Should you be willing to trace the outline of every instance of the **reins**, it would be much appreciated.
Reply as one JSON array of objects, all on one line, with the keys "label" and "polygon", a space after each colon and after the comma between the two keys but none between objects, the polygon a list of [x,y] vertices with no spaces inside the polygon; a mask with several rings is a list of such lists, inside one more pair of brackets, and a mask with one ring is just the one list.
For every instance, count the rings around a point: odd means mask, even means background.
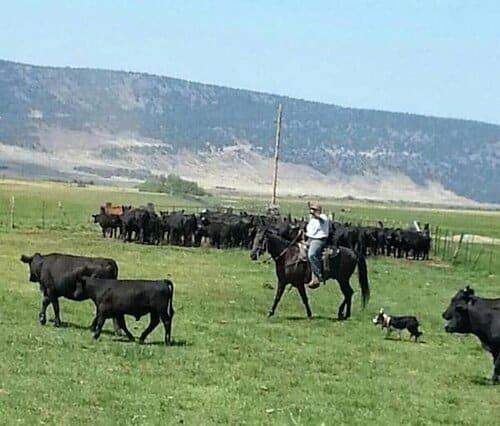
[{"label": "reins", "polygon": [[302,233],[303,232],[299,231],[295,238],[288,244],[276,258],[274,258],[271,256],[263,261],[261,262],[265,264],[270,262],[272,260],[276,261],[280,259],[290,248],[291,246],[295,244],[302,235]]}]

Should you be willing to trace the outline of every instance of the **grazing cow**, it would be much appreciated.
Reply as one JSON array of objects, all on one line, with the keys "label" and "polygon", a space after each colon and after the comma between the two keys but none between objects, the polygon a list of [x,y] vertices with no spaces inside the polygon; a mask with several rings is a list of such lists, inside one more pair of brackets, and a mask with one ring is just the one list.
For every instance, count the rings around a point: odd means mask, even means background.
[{"label": "grazing cow", "polygon": [[445,331],[449,333],[473,334],[477,336],[481,342],[483,348],[492,354],[494,367],[491,379],[492,384],[497,384],[499,380],[500,368],[500,311],[497,309],[492,309],[484,306],[484,303],[478,303],[477,297],[471,296],[469,301],[465,305],[464,303],[456,304],[452,310],[450,319],[448,323],[445,327]]},{"label": "grazing cow", "polygon": [[410,333],[410,338],[414,337],[416,343],[418,338],[422,335],[422,332],[418,330],[419,324],[418,319],[414,316],[392,316],[385,314],[383,308],[382,308],[372,321],[374,325],[380,325],[382,329],[386,328],[387,330],[386,336],[387,338],[393,329],[398,330],[399,338],[401,338],[401,331],[405,329]]},{"label": "grazing cow", "polygon": [[[49,304],[52,304],[55,317],[54,322],[54,326],[59,327],[61,323],[58,298],[62,297],[77,301],[86,300],[77,293],[77,282],[75,278],[67,275],[78,268],[85,267],[89,275],[107,278],[116,278],[118,274],[118,267],[116,263],[113,259],[105,258],[95,258],[55,253],[44,255],[36,253],[32,256],[21,255],[21,261],[28,264],[30,269],[30,281],[39,283],[42,299],[39,314],[39,321],[43,326],[46,322],[46,311]],[[114,321],[115,333],[120,334],[117,321]],[[95,327],[95,319],[94,321],[91,327]]]},{"label": "grazing cow", "polygon": [[75,272],[82,287],[83,297],[92,299],[96,305],[97,313],[97,321],[93,338],[98,339],[106,319],[116,317],[121,328],[130,340],[134,340],[133,336],[127,328],[124,319],[125,314],[134,316],[138,320],[146,314],[150,313],[150,323],[138,339],[141,344],[156,327],[161,319],[165,329],[165,345],[169,344],[171,340],[171,329],[174,312],[173,305],[173,283],[169,280],[121,280],[90,277],[88,268],[84,266]]}]

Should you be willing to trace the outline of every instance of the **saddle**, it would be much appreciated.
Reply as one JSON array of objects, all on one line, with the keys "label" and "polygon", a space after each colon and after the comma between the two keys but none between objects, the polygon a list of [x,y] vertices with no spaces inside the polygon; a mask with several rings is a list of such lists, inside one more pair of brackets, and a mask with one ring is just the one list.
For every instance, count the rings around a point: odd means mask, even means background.
[{"label": "saddle", "polygon": [[332,266],[334,258],[340,253],[340,248],[339,248],[335,246],[327,246],[324,250],[322,254],[323,266],[323,270],[325,275],[331,272],[332,272],[333,268]]},{"label": "saddle", "polygon": [[[337,246],[327,246],[324,250],[322,254],[323,265],[323,269],[325,274],[332,271],[332,267],[333,259],[339,254],[340,250]],[[308,262],[308,249],[309,245],[305,242],[298,242],[299,252],[298,262]]]}]

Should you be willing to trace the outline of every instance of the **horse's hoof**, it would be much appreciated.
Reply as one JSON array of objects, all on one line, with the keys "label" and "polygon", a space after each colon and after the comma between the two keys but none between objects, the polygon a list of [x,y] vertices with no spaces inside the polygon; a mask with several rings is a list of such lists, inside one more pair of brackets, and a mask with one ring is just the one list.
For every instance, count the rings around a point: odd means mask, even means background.
[{"label": "horse's hoof", "polygon": [[59,320],[55,320],[54,323],[54,327],[58,328],[59,327],[61,326],[61,321]]},{"label": "horse's hoof", "polygon": [[39,321],[41,325],[45,325],[46,323],[46,318],[45,316],[41,316],[39,319]]}]

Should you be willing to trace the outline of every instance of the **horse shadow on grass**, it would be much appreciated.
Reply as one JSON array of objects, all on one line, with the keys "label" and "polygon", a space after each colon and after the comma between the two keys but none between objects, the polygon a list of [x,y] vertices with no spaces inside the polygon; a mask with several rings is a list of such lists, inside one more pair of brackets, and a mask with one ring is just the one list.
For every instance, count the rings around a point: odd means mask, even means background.
[{"label": "horse shadow on grass", "polygon": [[321,321],[340,322],[337,317],[330,317],[318,315],[315,315],[310,318],[306,316],[287,316],[283,317],[282,316],[283,320],[290,321],[318,321],[323,320]]},{"label": "horse shadow on grass", "polygon": [[185,340],[172,340],[169,345],[165,345],[165,343],[162,339],[161,341],[157,341],[149,342],[147,341],[141,345],[148,346],[163,346],[176,347],[180,347],[193,346],[193,343]]}]

